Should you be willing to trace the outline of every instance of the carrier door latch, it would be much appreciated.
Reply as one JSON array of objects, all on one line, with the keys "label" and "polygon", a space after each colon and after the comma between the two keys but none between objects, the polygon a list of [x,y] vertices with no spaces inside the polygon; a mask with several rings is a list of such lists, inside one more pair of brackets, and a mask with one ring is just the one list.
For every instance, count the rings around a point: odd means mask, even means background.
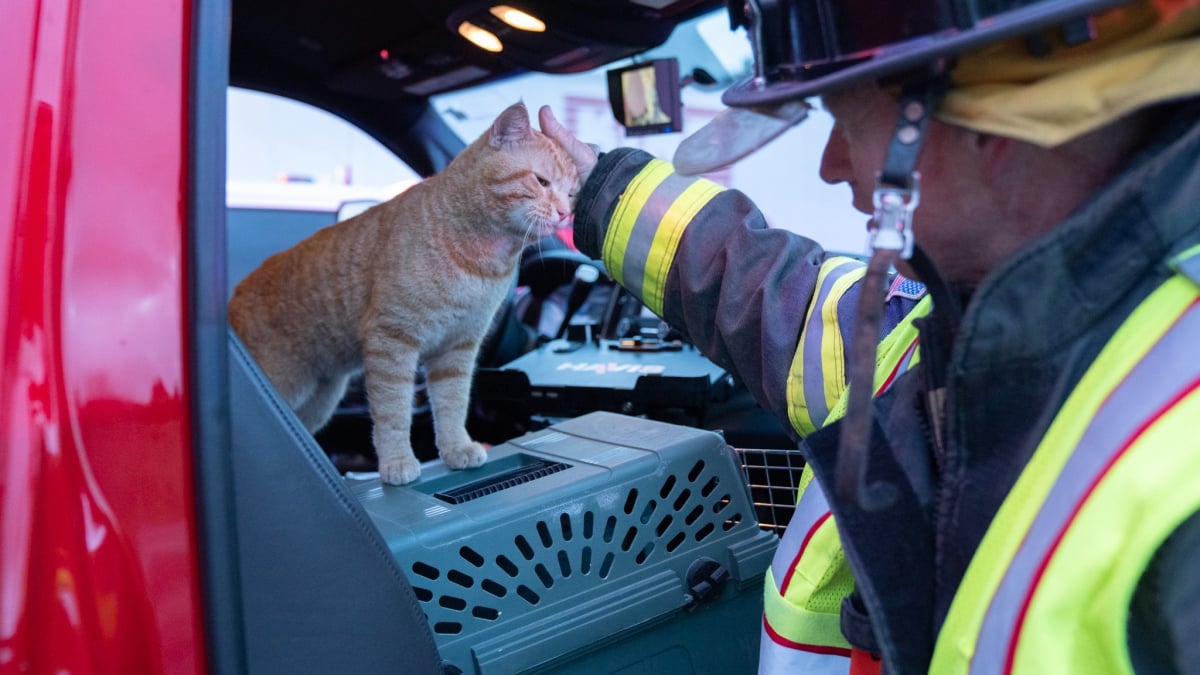
[{"label": "carrier door latch", "polygon": [[691,610],[702,604],[718,599],[725,584],[731,576],[730,571],[716,561],[706,557],[702,557],[695,560],[689,567],[686,574],[686,581],[689,591],[687,595],[686,609]]}]

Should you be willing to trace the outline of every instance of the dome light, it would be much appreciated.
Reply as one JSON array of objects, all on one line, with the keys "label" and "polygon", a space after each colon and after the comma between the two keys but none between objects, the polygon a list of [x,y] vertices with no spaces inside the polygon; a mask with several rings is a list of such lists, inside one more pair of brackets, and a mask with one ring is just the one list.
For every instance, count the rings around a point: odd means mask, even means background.
[{"label": "dome light", "polygon": [[503,49],[503,45],[496,35],[474,24],[464,21],[458,27],[458,33],[465,38],[480,48],[493,53],[500,53]]},{"label": "dome light", "polygon": [[507,5],[498,5],[490,8],[490,13],[501,21],[515,29],[530,32],[543,32],[547,29],[545,23],[536,17],[525,12]]}]

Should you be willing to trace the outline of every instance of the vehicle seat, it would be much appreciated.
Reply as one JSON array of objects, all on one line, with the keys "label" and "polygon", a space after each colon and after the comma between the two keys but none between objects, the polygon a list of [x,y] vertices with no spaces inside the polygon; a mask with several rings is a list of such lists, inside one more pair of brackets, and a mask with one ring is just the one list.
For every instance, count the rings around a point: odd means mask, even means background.
[{"label": "vehicle seat", "polygon": [[405,575],[357,500],[350,495],[328,458],[278,395],[235,334],[229,331],[231,441],[246,656],[249,672],[443,673],[442,662],[425,616]]}]

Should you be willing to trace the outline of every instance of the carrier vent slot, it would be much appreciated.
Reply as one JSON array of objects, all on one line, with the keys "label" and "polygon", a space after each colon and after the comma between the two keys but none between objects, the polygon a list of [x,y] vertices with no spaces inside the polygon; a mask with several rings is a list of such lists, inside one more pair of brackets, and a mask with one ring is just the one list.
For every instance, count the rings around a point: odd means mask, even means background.
[{"label": "carrier vent slot", "polygon": [[434,493],[434,497],[452,504],[463,504],[478,498],[504,490],[569,468],[568,464],[544,460],[536,460],[531,463],[500,473],[490,477],[451,489]]}]

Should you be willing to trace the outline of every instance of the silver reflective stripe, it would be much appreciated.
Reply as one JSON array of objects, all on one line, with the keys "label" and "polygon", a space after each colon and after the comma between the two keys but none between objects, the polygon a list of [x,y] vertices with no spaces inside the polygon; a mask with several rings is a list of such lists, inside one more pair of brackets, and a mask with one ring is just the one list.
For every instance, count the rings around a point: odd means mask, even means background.
[{"label": "silver reflective stripe", "polygon": [[848,675],[850,658],[840,654],[832,654],[806,651],[792,648],[774,642],[765,629],[761,634],[758,675]]},{"label": "silver reflective stripe", "polygon": [[632,291],[640,298],[644,299],[646,291],[643,287],[646,278],[645,271],[651,248],[663,217],[675,201],[697,179],[672,173],[659,183],[638,212],[626,244],[622,261],[621,283]]},{"label": "silver reflective stripe", "polygon": [[[829,415],[829,404],[826,400],[824,362],[822,352],[826,327],[823,320],[823,310],[838,280],[847,274],[861,268],[861,264],[851,260],[846,260],[826,275],[816,297],[811,314],[804,330],[803,359],[803,383],[804,401],[812,425],[818,429],[825,424]],[[840,330],[840,326],[834,325],[835,330]]]},{"label": "silver reflective stripe", "polygon": [[1200,304],[1193,303],[1109,395],[1083,434],[1053,485],[994,595],[983,621],[971,666],[971,673],[1002,673],[1023,618],[1022,613],[1059,541],[1083,503],[1114,462],[1126,449],[1144,424],[1172,402],[1179,392],[1200,377],[1200,362],[1195,358],[1200,336]]},{"label": "silver reflective stripe", "polygon": [[1178,272],[1200,286],[1200,246],[1194,246],[1176,257],[1171,261],[1170,266]]},{"label": "silver reflective stripe", "polygon": [[817,481],[813,479],[804,491],[786,528],[771,564],[775,583],[781,595],[795,564],[800,559],[801,547],[813,528],[830,510],[829,505]]}]

